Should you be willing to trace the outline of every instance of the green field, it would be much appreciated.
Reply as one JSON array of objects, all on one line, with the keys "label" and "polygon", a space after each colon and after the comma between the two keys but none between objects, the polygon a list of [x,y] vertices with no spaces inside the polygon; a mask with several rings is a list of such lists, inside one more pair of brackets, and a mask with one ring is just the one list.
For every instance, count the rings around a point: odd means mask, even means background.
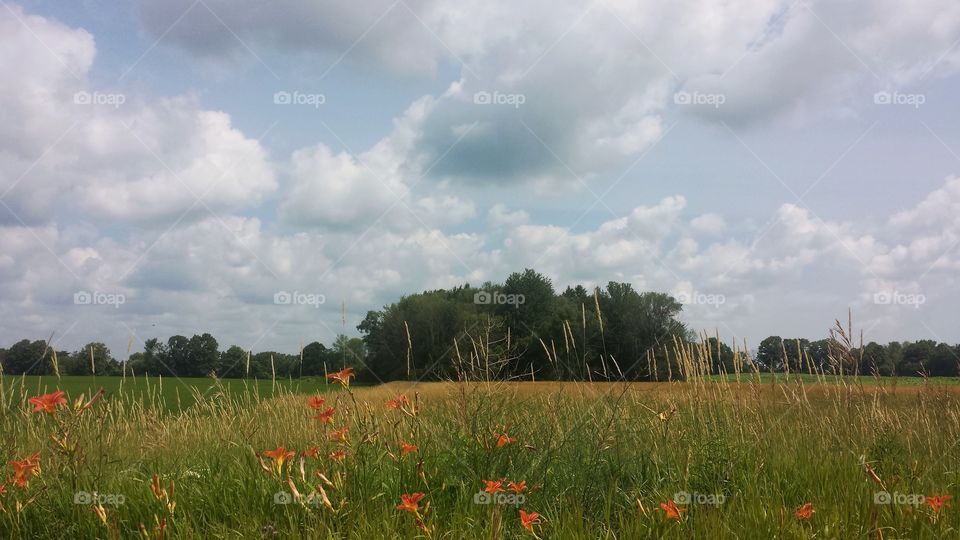
[{"label": "green field", "polygon": [[[787,374],[779,373],[765,373],[754,374],[741,374],[739,378],[740,382],[746,382],[757,381],[761,383],[772,383],[776,381],[784,383],[794,383],[801,381],[805,384],[837,384],[841,383],[852,384],[879,385],[893,387],[903,385],[908,386],[925,385],[955,385],[960,384],[960,378],[952,377],[937,377],[925,378],[917,376],[906,377],[902,376],[896,377],[875,377],[867,375],[853,376],[843,376],[824,374],[796,373]],[[737,382],[738,376],[731,374],[726,375],[714,375],[707,378],[713,381],[720,381]]]}]

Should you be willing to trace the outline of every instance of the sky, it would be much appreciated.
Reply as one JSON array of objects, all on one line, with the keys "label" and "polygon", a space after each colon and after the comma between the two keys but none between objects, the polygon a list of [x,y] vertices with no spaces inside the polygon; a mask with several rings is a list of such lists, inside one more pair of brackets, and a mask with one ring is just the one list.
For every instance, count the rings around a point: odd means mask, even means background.
[{"label": "sky", "polygon": [[91,341],[103,341],[121,360],[150,338],[211,332],[223,347],[293,352],[312,340],[329,344],[339,332],[352,336],[366,313],[420,290],[503,281],[509,273],[531,267],[548,276],[559,292],[569,285],[603,286],[609,281],[631,282],[637,290],[670,292],[684,304],[682,319],[692,328],[754,347],[767,335],[819,339],[849,311],[867,341],[930,339],[958,343],[960,247],[960,4],[952,0],[819,0],[516,2],[497,0],[260,1],[256,0],[1,1],[0,12],[0,345],[52,337],[57,349],[74,350]]}]

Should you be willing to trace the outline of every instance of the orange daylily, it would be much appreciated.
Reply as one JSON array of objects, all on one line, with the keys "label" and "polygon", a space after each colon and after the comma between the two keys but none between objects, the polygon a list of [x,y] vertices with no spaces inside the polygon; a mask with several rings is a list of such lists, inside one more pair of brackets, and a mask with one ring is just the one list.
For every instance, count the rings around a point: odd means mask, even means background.
[{"label": "orange daylily", "polygon": [[28,400],[34,407],[33,412],[45,412],[49,414],[54,414],[58,406],[67,404],[67,400],[65,398],[65,392],[59,390],[52,393],[39,396],[33,397]]},{"label": "orange daylily", "polygon": [[349,426],[345,426],[329,433],[329,439],[340,442],[346,442],[349,431]]},{"label": "orange daylily", "polygon": [[541,517],[538,513],[534,512],[527,513],[527,512],[521,509],[519,510],[519,514],[522,526],[530,532],[533,533],[533,525],[540,523]]},{"label": "orange daylily", "polygon": [[484,491],[488,493],[493,494],[503,491],[502,486],[504,480],[503,479],[499,480],[485,480],[484,482],[486,485]]},{"label": "orange daylily", "polygon": [[311,417],[323,423],[330,423],[335,412],[335,409],[332,407],[330,407],[318,415]]},{"label": "orange daylily", "polygon": [[409,403],[408,399],[405,395],[401,394],[395,398],[391,399],[386,402],[386,406],[390,409],[400,409]]},{"label": "orange daylily", "polygon": [[502,434],[494,433],[497,438],[496,447],[500,448],[508,444],[516,442],[517,439],[510,437],[506,434]]},{"label": "orange daylily", "polygon": [[36,452],[23,460],[14,460],[10,462],[14,469],[13,483],[18,487],[24,488],[28,487],[30,478],[39,474],[40,470],[40,452]]},{"label": "orange daylily", "polygon": [[682,513],[686,512],[686,507],[678,507],[675,502],[676,501],[671,500],[666,503],[661,503],[660,508],[665,512],[667,520],[668,519],[674,520],[678,521],[682,519]]},{"label": "orange daylily", "polygon": [[404,456],[410,453],[418,451],[418,446],[408,443],[404,441],[400,441],[399,445],[401,452],[401,456]]},{"label": "orange daylily", "polygon": [[519,483],[513,482],[509,482],[507,488],[517,494],[521,494],[522,492],[526,490],[526,481],[520,481]]},{"label": "orange daylily", "polygon": [[318,410],[324,405],[325,401],[324,399],[318,396],[314,395],[308,400],[307,405],[312,409]]},{"label": "orange daylily", "polygon": [[800,507],[794,512],[794,518],[801,520],[809,520],[812,516],[815,511],[812,504],[808,502],[804,504]]},{"label": "orange daylily", "polygon": [[303,452],[305,453],[302,454],[306,457],[316,458],[319,454],[319,449],[316,445]]},{"label": "orange daylily", "polygon": [[342,463],[346,456],[347,456],[347,452],[341,450],[337,450],[329,454],[330,459],[339,463]]},{"label": "orange daylily", "polygon": [[411,494],[401,494],[401,504],[397,505],[396,509],[407,511],[416,514],[419,512],[419,502],[426,494],[418,492]]},{"label": "orange daylily", "polygon": [[952,499],[952,495],[938,495],[934,496],[929,496],[925,498],[925,502],[930,506],[935,513],[939,513],[942,508]]},{"label": "orange daylily", "polygon": [[295,455],[295,451],[288,451],[285,447],[281,446],[274,450],[263,451],[262,455],[271,459],[274,461],[276,472],[281,475],[284,463]]},{"label": "orange daylily", "polygon": [[346,368],[338,372],[326,375],[329,380],[339,382],[343,387],[348,387],[350,378],[355,377],[355,374],[353,368]]}]

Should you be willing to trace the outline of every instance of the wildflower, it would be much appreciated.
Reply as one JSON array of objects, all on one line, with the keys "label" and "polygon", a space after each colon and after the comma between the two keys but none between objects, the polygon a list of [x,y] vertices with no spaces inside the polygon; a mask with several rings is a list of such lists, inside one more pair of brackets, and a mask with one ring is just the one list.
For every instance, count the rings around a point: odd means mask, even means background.
[{"label": "wildflower", "polygon": [[795,518],[801,520],[809,520],[812,516],[815,511],[812,504],[808,502],[799,507],[794,513]]},{"label": "wildflower", "polygon": [[14,469],[14,474],[13,481],[16,486],[22,488],[28,487],[30,478],[39,474],[40,470],[40,452],[36,452],[23,460],[15,460],[10,462]]},{"label": "wildflower", "polygon": [[281,446],[274,450],[270,450],[262,452],[262,455],[274,460],[275,469],[278,474],[281,474],[284,463],[295,455],[294,451],[288,451],[285,447]]},{"label": "wildflower", "polygon": [[91,509],[98,517],[103,524],[107,526],[107,518],[106,509],[104,509],[102,505],[98,502],[96,505],[92,505]]},{"label": "wildflower", "polygon": [[340,450],[329,453],[329,458],[338,463],[342,463],[347,455],[347,452]]},{"label": "wildflower", "polygon": [[52,415],[56,412],[56,408],[61,405],[65,405],[67,401],[65,398],[65,391],[57,391],[52,393],[30,398],[28,402],[34,406],[33,412],[45,412]]},{"label": "wildflower", "polygon": [[486,485],[484,491],[488,493],[493,494],[503,491],[502,487],[503,479],[499,480],[485,480],[484,482]]},{"label": "wildflower", "polygon": [[520,481],[519,483],[509,482],[507,488],[512,491],[516,494],[520,494],[526,490],[526,481]]},{"label": "wildflower", "polygon": [[329,433],[329,439],[340,442],[346,442],[349,431],[349,426],[345,426]]},{"label": "wildflower", "polygon": [[305,453],[302,454],[306,457],[316,458],[319,454],[319,449],[316,445],[303,452]]},{"label": "wildflower", "polygon": [[533,525],[541,523],[541,517],[538,513],[534,512],[527,513],[527,512],[521,509],[519,510],[519,514],[522,526],[530,532],[533,533]]},{"label": "wildflower", "polygon": [[355,375],[353,368],[346,368],[338,372],[326,375],[329,380],[338,382],[344,387],[349,387],[350,378],[354,377]]},{"label": "wildflower", "polygon": [[507,434],[503,434],[493,433],[497,438],[496,447],[500,448],[508,444],[516,442],[516,439],[508,436]]},{"label": "wildflower", "polygon": [[925,498],[925,502],[930,506],[935,513],[939,513],[942,508],[946,505],[948,501],[952,499],[952,495],[938,495],[934,496],[929,496]]},{"label": "wildflower", "polygon": [[386,406],[390,409],[401,409],[409,403],[408,399],[405,395],[401,394],[395,398],[391,399],[386,402]]},{"label": "wildflower", "polygon": [[418,492],[411,494],[401,494],[401,504],[397,505],[396,509],[410,512],[416,514],[419,512],[419,502],[426,494]]},{"label": "wildflower", "polygon": [[680,506],[679,508],[674,501],[671,500],[666,503],[661,503],[660,507],[665,513],[667,519],[674,520],[678,521],[682,519],[682,513],[686,512],[687,508]]},{"label": "wildflower", "polygon": [[418,447],[415,445],[402,441],[398,444],[401,450],[401,456],[404,456],[410,453],[418,451]]},{"label": "wildflower", "polygon": [[323,423],[329,424],[330,423],[335,412],[335,409],[332,407],[330,407],[318,415],[311,417]]},{"label": "wildflower", "polygon": [[8,492],[7,491],[5,484],[0,484],[0,496],[4,495]]},{"label": "wildflower", "polygon": [[316,395],[311,397],[308,401],[308,406],[312,409],[318,410],[324,405],[325,401],[324,399]]}]

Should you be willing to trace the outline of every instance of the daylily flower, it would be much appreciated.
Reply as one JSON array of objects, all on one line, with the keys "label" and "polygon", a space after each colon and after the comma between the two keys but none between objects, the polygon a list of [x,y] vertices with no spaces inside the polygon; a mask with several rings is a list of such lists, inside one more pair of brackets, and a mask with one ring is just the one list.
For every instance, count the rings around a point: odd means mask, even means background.
[{"label": "daylily flower", "polygon": [[262,452],[262,455],[274,460],[275,469],[278,474],[281,474],[284,463],[295,455],[294,451],[288,451],[285,447],[281,446],[274,450],[269,450]]},{"label": "daylily flower", "polygon": [[10,462],[14,469],[14,474],[13,481],[16,486],[23,488],[28,487],[30,478],[39,474],[40,470],[40,452],[36,452],[23,460],[15,460]]},{"label": "daylily flower", "polygon": [[500,448],[508,444],[514,443],[517,439],[510,437],[506,434],[502,434],[494,433],[497,438],[496,447]]},{"label": "daylily flower", "polygon": [[330,423],[335,412],[335,409],[332,407],[330,407],[318,415],[311,417],[323,423]]},{"label": "daylily flower", "polygon": [[404,456],[410,453],[418,451],[418,446],[402,441],[398,444],[401,450],[401,456]]},{"label": "daylily flower", "polygon": [[815,511],[812,504],[808,502],[799,507],[794,513],[795,518],[801,520],[809,520],[812,516]]},{"label": "daylily flower", "polygon": [[354,377],[355,375],[353,368],[346,368],[338,372],[326,375],[329,380],[339,382],[343,387],[348,387],[349,385],[350,378]]},{"label": "daylily flower", "polygon": [[51,415],[55,413],[58,406],[67,404],[67,400],[65,398],[65,392],[59,390],[52,393],[30,398],[28,402],[34,406],[33,412],[45,412]]},{"label": "daylily flower", "polygon": [[391,399],[386,402],[386,406],[390,409],[400,409],[409,403],[408,399],[405,395],[401,394],[395,398]]},{"label": "daylily flower", "polygon": [[314,395],[308,401],[308,406],[312,409],[318,410],[324,405],[325,401],[324,399],[318,396]]},{"label": "daylily flower", "polygon": [[686,507],[678,507],[674,501],[671,500],[666,503],[661,503],[660,508],[665,512],[667,520],[668,519],[679,521],[682,517],[682,513],[686,512]]},{"label": "daylily flower", "polygon": [[519,483],[509,482],[507,488],[517,494],[521,494],[522,492],[526,490],[526,481],[520,481]]},{"label": "daylily flower", "polygon": [[340,442],[346,442],[349,431],[349,426],[345,426],[329,433],[329,439]]},{"label": "daylily flower", "polygon": [[306,457],[316,458],[319,454],[319,448],[316,446],[314,446],[304,451],[303,455]]},{"label": "daylily flower", "polygon": [[416,514],[419,512],[419,502],[426,494],[418,492],[411,494],[401,494],[401,504],[397,505],[396,509],[410,512]]},{"label": "daylily flower", "polygon": [[342,450],[337,450],[329,454],[330,459],[339,463],[343,463],[343,461],[348,453]]},{"label": "daylily flower", "polygon": [[952,499],[952,495],[938,495],[934,496],[929,496],[925,498],[925,502],[930,506],[935,513],[939,513],[942,508]]},{"label": "daylily flower", "polygon": [[534,512],[527,513],[527,512],[521,509],[519,510],[519,514],[522,526],[530,532],[533,533],[533,525],[540,523],[541,517],[538,513]]},{"label": "daylily flower", "polygon": [[486,485],[484,491],[488,493],[493,494],[503,491],[502,486],[504,480],[503,479],[499,480],[485,480],[484,482]]}]

